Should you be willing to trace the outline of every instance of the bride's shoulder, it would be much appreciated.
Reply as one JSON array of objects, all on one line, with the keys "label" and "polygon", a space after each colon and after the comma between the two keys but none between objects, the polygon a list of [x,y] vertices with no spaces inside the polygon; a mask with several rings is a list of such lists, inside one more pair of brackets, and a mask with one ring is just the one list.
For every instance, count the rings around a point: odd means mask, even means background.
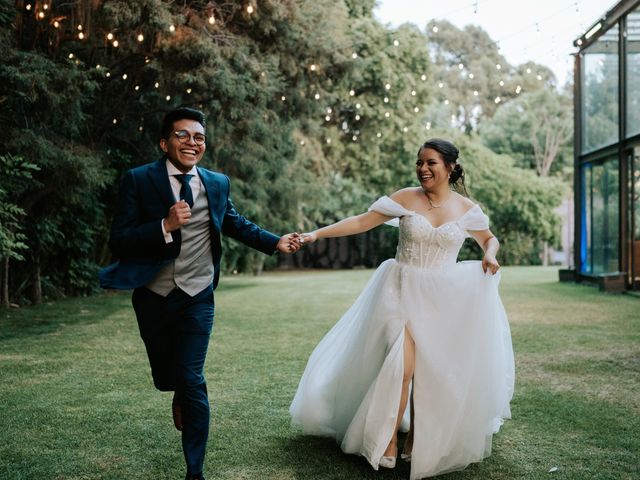
[{"label": "bride's shoulder", "polygon": [[475,207],[478,207],[478,203],[469,198],[462,195],[456,192],[452,192],[455,196],[456,199],[458,203],[464,210],[469,210]]},{"label": "bride's shoulder", "polygon": [[422,190],[421,188],[412,187],[408,187],[399,190],[395,192],[389,196],[392,200],[406,208],[408,208],[413,202],[418,192]]}]

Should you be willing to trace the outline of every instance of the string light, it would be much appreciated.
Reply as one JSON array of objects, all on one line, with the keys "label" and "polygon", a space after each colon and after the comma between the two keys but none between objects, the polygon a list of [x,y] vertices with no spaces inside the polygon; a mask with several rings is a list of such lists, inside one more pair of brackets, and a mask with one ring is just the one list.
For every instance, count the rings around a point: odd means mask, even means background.
[{"label": "string light", "polygon": [[537,75],[537,79],[540,81],[544,78],[540,75]]},{"label": "string light", "polygon": [[527,74],[531,74],[532,72],[530,68],[527,68],[526,71]]},{"label": "string light", "polygon": [[389,99],[388,97],[384,97],[384,103],[389,103]]},{"label": "string light", "polygon": [[31,4],[27,4],[25,8],[26,8],[27,11],[30,11],[32,7],[32,5]]},{"label": "string light", "polygon": [[473,93],[474,96],[478,96],[479,92],[476,90],[474,90]]},{"label": "string light", "polygon": [[501,96],[500,98],[499,96],[495,98],[494,101],[497,104],[501,102]]},{"label": "string light", "polygon": [[449,105],[449,100],[448,99],[444,101],[445,106],[446,105]]},{"label": "string light", "polygon": [[85,36],[83,32],[79,32],[78,34],[78,38],[81,40],[82,40],[86,37]]},{"label": "string light", "polygon": [[470,78],[468,79],[474,79],[474,75],[473,73],[469,73],[468,77]]},{"label": "string light", "polygon": [[301,146],[304,146],[305,145],[305,141],[303,140],[301,140],[300,143]]},{"label": "string light", "polygon": [[431,122],[427,122],[425,126],[425,128],[426,130],[430,130],[431,128]]},{"label": "string light", "polygon": [[286,97],[285,96],[281,96],[281,100],[282,102],[286,101]]},{"label": "string light", "polygon": [[332,108],[328,107],[327,110],[326,108],[327,114],[331,114],[332,112]]},{"label": "string light", "polygon": [[458,67],[460,70],[464,69],[464,65],[463,63],[459,63],[458,66]]},{"label": "string light", "polygon": [[154,85],[154,86],[156,89],[159,88],[159,82],[156,82]]},{"label": "string light", "polygon": [[175,32],[176,28],[172,23],[169,28],[170,32]]},{"label": "string light", "polygon": [[398,45],[399,47],[399,42],[398,40],[394,40],[393,45],[397,47]]},{"label": "string light", "polygon": [[112,43],[113,47],[117,48],[119,46],[119,42],[116,40],[115,39]]},{"label": "string light", "polygon": [[215,17],[212,15],[211,15],[208,20],[209,24],[213,25],[214,23],[215,25]]},{"label": "string light", "polygon": [[136,85],[134,88],[135,91],[139,91],[139,87],[140,89],[139,85]]},{"label": "string light", "polygon": [[101,67],[100,63],[99,65],[98,63],[95,68],[99,70]]},{"label": "string light", "polygon": [[74,58],[74,54],[73,53],[69,53],[68,57],[69,59],[73,59]]},{"label": "string light", "polygon": [[357,137],[358,136],[354,135],[353,134],[352,141],[356,142],[357,141]]},{"label": "string light", "polygon": [[80,24],[78,24],[77,27],[78,30],[81,31],[83,30],[83,26]]},{"label": "string light", "polygon": [[114,125],[117,124],[117,119],[115,118],[113,118],[112,122]]},{"label": "string light", "polygon": [[426,81],[427,78],[426,75],[422,74],[424,75],[421,75],[421,80]]},{"label": "string light", "polygon": [[408,127],[405,126],[403,129],[403,132],[406,132],[404,133],[408,132]]},{"label": "string light", "polygon": [[60,25],[59,21],[55,20],[57,21],[54,21],[53,25],[56,29],[60,27]]},{"label": "string light", "polygon": [[411,93],[412,96],[416,96],[416,91],[414,90],[412,90]]},{"label": "string light", "polygon": [[108,78],[112,75],[111,74],[110,72],[107,72],[105,76]]},{"label": "string light", "polygon": [[311,71],[315,72],[317,70],[317,66],[315,64],[311,64],[309,68],[310,68]]},{"label": "string light", "polygon": [[352,88],[352,91],[351,89],[349,93],[350,95],[351,96],[355,96],[355,92]]},{"label": "string light", "polygon": [[502,66],[501,68],[501,64],[496,64],[496,68],[497,70],[501,70]]},{"label": "string light", "polygon": [[192,92],[192,88],[187,88],[186,92],[187,94],[191,94]]},{"label": "string light", "polygon": [[381,132],[377,132],[376,136],[377,138],[381,138],[382,136]]},{"label": "string light", "polygon": [[434,33],[438,33],[439,30],[437,26],[434,26],[432,29],[432,30]]},{"label": "string light", "polygon": [[122,75],[122,79],[125,80],[129,77],[128,76],[126,73]]},{"label": "string light", "polygon": [[389,118],[390,117],[390,113],[389,112],[385,112],[385,115],[384,113],[385,118]]},{"label": "string light", "polygon": [[113,33],[108,33],[106,36],[107,40],[112,41],[114,37]]},{"label": "string light", "polygon": [[138,127],[139,132],[143,132],[144,128],[142,125]]},{"label": "string light", "polygon": [[355,52],[353,52],[351,56],[352,56],[353,59],[357,59],[358,58],[358,54]]},{"label": "string light", "polygon": [[387,90],[390,90],[391,86],[388,82],[385,86],[386,91]]},{"label": "string light", "polygon": [[254,7],[251,5],[249,5],[246,9],[247,13],[252,14],[254,11]]},{"label": "string light", "polygon": [[438,87],[442,89],[444,87],[444,83],[443,82],[439,82],[438,85]]},{"label": "string light", "polygon": [[144,35],[142,34],[138,34],[137,39],[138,42],[143,42],[144,40]]},{"label": "string light", "polygon": [[501,80],[499,83],[500,86],[504,86],[504,81]]},{"label": "string light", "polygon": [[361,108],[361,104],[359,103],[356,104],[356,109],[360,109]]},{"label": "string light", "polygon": [[331,117],[328,115],[325,116],[325,121],[328,122],[331,120]]},{"label": "string light", "polygon": [[171,100],[171,96],[169,95],[168,95],[164,98],[166,98],[166,101],[170,101]]},{"label": "string light", "polygon": [[45,17],[45,13],[42,11],[38,13],[38,17],[39,19],[43,19]]},{"label": "string light", "polygon": [[359,121],[361,117],[359,116],[361,115],[356,115],[355,118],[356,121]]},{"label": "string light", "polygon": [[315,100],[319,100],[320,98],[320,94],[318,93],[317,92],[314,96]]},{"label": "string light", "polygon": [[419,111],[419,107],[415,107],[414,110],[415,113],[418,113]]},{"label": "string light", "polygon": [[521,90],[522,90],[520,85],[517,85],[516,90],[515,89],[516,94],[520,94]]}]

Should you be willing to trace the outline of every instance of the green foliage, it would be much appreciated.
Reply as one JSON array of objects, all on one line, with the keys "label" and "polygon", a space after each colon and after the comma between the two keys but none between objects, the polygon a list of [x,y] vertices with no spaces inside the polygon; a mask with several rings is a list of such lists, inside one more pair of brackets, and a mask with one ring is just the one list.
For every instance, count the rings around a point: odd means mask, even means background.
[{"label": "green foliage", "polygon": [[483,124],[479,132],[483,142],[496,153],[509,155],[516,160],[517,165],[534,170],[542,177],[550,174],[561,175],[572,165],[573,109],[571,97],[566,93],[548,89],[542,89],[531,93],[526,93],[499,108],[494,117]]},{"label": "green foliage", "polygon": [[26,190],[33,173],[39,169],[37,165],[25,162],[23,158],[6,155],[0,155],[0,259],[24,260],[24,256],[20,253],[27,248],[23,225],[24,210],[19,203],[20,196]]}]

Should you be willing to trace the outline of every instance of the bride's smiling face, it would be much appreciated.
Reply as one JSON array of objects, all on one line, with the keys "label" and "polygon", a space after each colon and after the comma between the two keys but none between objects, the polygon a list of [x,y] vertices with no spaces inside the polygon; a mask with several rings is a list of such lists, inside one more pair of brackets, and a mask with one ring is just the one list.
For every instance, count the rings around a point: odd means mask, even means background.
[{"label": "bride's smiling face", "polygon": [[420,150],[416,164],[416,174],[419,182],[423,189],[429,190],[439,185],[443,182],[448,184],[449,176],[450,172],[443,158],[439,152],[430,148],[424,148]]}]

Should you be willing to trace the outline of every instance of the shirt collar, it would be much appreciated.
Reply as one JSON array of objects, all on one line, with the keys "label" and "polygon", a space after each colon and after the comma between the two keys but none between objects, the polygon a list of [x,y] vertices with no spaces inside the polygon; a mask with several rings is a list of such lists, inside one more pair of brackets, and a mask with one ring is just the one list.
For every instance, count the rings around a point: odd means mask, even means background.
[{"label": "shirt collar", "polygon": [[[167,171],[169,176],[179,175],[183,173],[174,166],[169,160],[170,159],[166,159],[166,163]],[[186,173],[192,175],[198,176],[196,175],[198,175],[196,166],[194,165],[190,171]]]}]

